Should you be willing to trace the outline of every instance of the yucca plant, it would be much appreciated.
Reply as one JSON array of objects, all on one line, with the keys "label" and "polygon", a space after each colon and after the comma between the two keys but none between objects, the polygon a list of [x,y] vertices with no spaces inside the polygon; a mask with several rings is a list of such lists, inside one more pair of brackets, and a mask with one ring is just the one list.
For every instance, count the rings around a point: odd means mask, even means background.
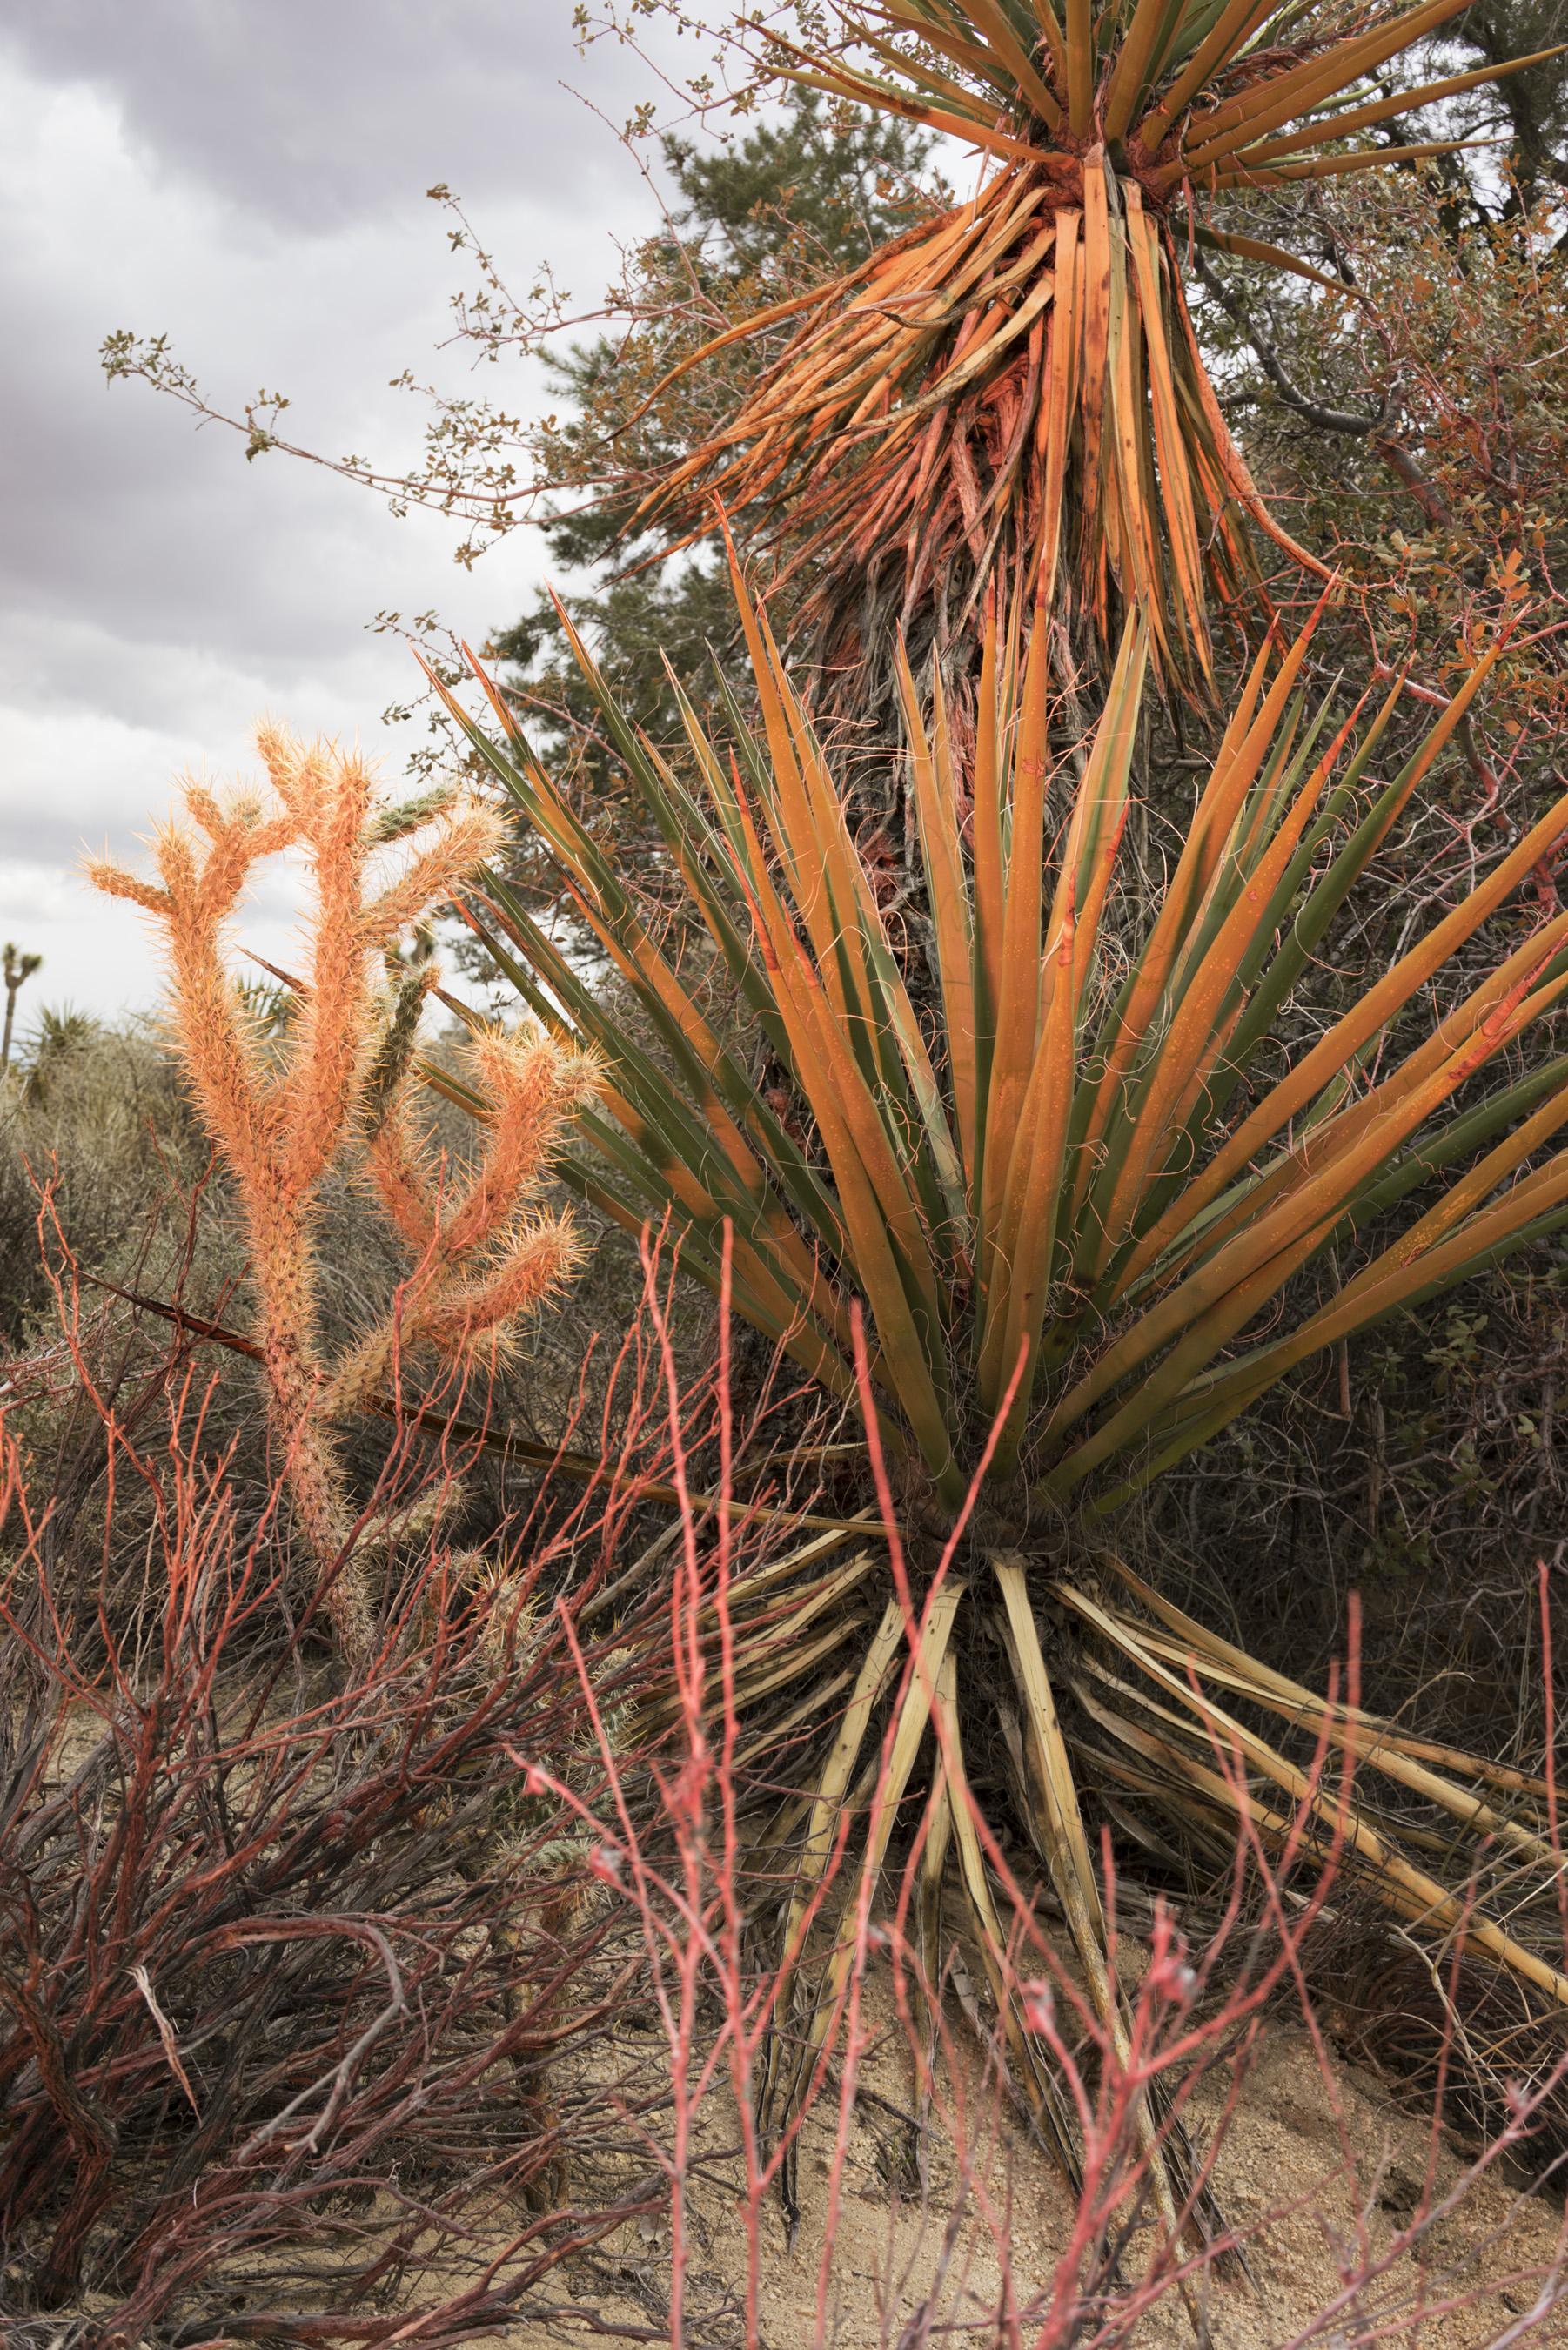
[{"label": "yucca plant", "polygon": [[890,242],[857,270],[725,333],[724,344],[799,315],[795,336],[732,419],[649,493],[641,515],[695,536],[711,528],[715,497],[815,580],[807,600],[839,699],[864,703],[899,620],[919,650],[964,638],[994,572],[1115,646],[1127,608],[1140,616],[1156,665],[1189,681],[1210,669],[1205,581],[1228,601],[1257,573],[1252,527],[1309,572],[1323,568],[1271,515],[1224,421],[1182,296],[1188,236],[1327,281],[1288,253],[1198,224],[1201,197],[1330,177],[1450,151],[1444,142],[1344,149],[1354,134],[1514,70],[1501,64],[1388,96],[1377,70],[1459,12],[1464,0],[1308,12],[1293,0],[1126,0],[1096,13],[1085,1],[834,0],[842,43],[812,54],[769,34],[771,59],[792,80],[963,139],[1000,166],[974,199]]},{"label": "yucca plant", "polygon": [[[1065,824],[1054,840],[1044,645],[989,629],[969,811],[940,692],[928,714],[901,671],[941,1000],[935,1048],[847,827],[843,800],[767,627],[741,595],[766,735],[759,742],[732,699],[732,768],[685,708],[704,796],[695,797],[614,704],[580,639],[576,649],[604,719],[747,1009],[790,1079],[811,1129],[765,1092],[716,1034],[493,689],[505,739],[469,738],[559,861],[572,902],[638,997],[670,1058],[668,1069],[631,1042],[514,892],[492,873],[475,926],[535,1014],[603,1055],[609,1090],[580,1120],[623,1188],[580,1180],[624,1220],[674,1213],[689,1267],[716,1285],[722,1226],[732,1226],[735,1305],[845,1403],[857,1407],[849,1307],[858,1298],[872,1330],[883,1447],[919,1461],[941,1507],[956,1509],[1007,1397],[987,1482],[1099,1514],[1222,1426],[1303,1356],[1459,1281],[1568,1216],[1568,1154],[1523,1178],[1518,1172],[1568,1116],[1568,1060],[1553,1059],[1477,1101],[1453,1099],[1568,990],[1568,910],[1542,924],[1408,1048],[1391,1045],[1411,1009],[1568,827],[1568,799],[1550,810],[1479,885],[1279,1077],[1231,1107],[1296,981],[1499,658],[1490,651],[1393,782],[1361,789],[1399,689],[1353,742],[1298,685],[1312,633],[1262,648],[1222,740],[1158,911],[1129,951],[1110,915],[1148,640],[1130,624]],[[1376,1222],[1431,1172],[1472,1159],[1466,1173],[1301,1326],[1231,1353],[1296,1271]]]},{"label": "yucca plant", "polygon": [[[1486,1074],[1568,992],[1568,910],[1526,925],[1512,952],[1478,976],[1470,943],[1568,829],[1567,798],[1272,1082],[1257,1067],[1293,987],[1500,657],[1495,644],[1393,780],[1366,780],[1397,695],[1336,727],[1301,685],[1312,630],[1263,643],[1218,751],[1163,900],[1141,926],[1116,886],[1148,635],[1130,623],[1068,808],[1048,756],[1047,629],[988,629],[972,769],[956,759],[939,681],[929,712],[899,660],[934,936],[938,1003],[913,996],[805,709],[736,577],[764,730],[759,740],[732,697],[728,763],[684,704],[696,793],[627,719],[577,641],[587,684],[741,1001],[789,1082],[765,1090],[705,1018],[689,985],[488,683],[499,741],[454,711],[472,744],[557,862],[566,897],[632,990],[659,1049],[638,1044],[501,878],[486,873],[462,910],[534,1014],[604,1066],[606,1089],[578,1122],[601,1163],[561,1162],[566,1180],[632,1232],[669,1219],[689,1270],[719,1289],[728,1247],[732,1305],[855,1411],[859,1323],[879,1444],[901,1470],[905,1535],[929,1569],[976,1475],[982,1481],[971,1544],[991,1565],[969,1607],[1007,1649],[1018,1700],[1000,1702],[1017,1801],[1047,1865],[1108,2030],[1120,2012],[1069,1755],[1033,1608],[1043,1575],[1085,1632],[1069,1671],[1080,1720],[1109,1731],[1113,1751],[1077,1740],[1101,1789],[1136,1787],[1199,1835],[1228,1821],[1282,1841],[1303,1803],[1325,1836],[1345,1822],[1350,1860],[1397,1915],[1441,1938],[1463,1933],[1554,2002],[1568,1983],[1537,1953],[1412,1862],[1363,1809],[1345,1810],[1220,1700],[1237,1696],[1317,1732],[1493,1844],[1514,1918],[1552,1879],[1541,1784],[1311,1697],[1174,1614],[1112,1560],[1123,1600],[1082,1579],[1085,1535],[1147,1478],[1210,1437],[1306,1356],[1473,1274],[1568,1221],[1568,1150],[1540,1156],[1568,1118],[1568,1055],[1485,1085]],[[1071,2169],[1071,2129],[1011,1994],[961,1771],[962,1586],[950,1582],[929,1618],[883,1783],[855,1766],[904,1638],[897,1599],[874,1634],[815,1792],[792,1809],[808,1887],[846,1807],[871,1805],[867,1865],[877,1865],[934,1704],[944,1724],[945,1790],[931,1849],[956,1836],[963,1890],[1039,2126]],[[845,1689],[831,1607],[864,1592],[864,1561],[802,1596],[796,1722]],[[1293,1274],[1350,1245],[1366,1260],[1323,1305],[1280,1319]],[[791,2097],[832,2002],[819,1983],[794,2054],[770,2079]],[[792,1617],[773,1618],[756,1687],[777,1693]],[[793,1910],[779,2012],[788,2015],[806,1908]],[[1261,1801],[1214,1763],[1218,1740],[1268,1785]],[[1459,1168],[1420,1216],[1401,1215],[1407,1193]],[[1147,2160],[1169,2235],[1176,2191],[1153,2155]]]}]

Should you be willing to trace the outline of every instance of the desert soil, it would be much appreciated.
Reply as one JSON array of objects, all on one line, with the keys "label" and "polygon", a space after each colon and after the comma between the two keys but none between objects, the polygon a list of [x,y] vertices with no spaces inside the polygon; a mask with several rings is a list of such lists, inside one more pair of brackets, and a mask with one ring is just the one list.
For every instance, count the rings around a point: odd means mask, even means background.
[{"label": "desert soil", "polygon": [[[1376,2077],[1319,2052],[1306,2028],[1276,2022],[1265,2028],[1224,2137],[1214,2177],[1227,2220],[1244,2236],[1252,2279],[1207,2284],[1199,2312],[1213,2350],[1277,2350],[1307,2338],[1334,2350],[1390,2339],[1417,2350],[1476,2350],[1504,2339],[1532,2346],[1568,2342],[1568,2312],[1535,2316],[1542,2272],[1568,2269],[1563,2200],[1494,2170],[1478,2178],[1453,2210],[1418,2225],[1459,2183],[1470,2158],[1397,2105]],[[870,2043],[864,2060],[829,2242],[837,2097],[828,2095],[806,2119],[799,2159],[800,2224],[792,2245],[777,2199],[770,2199],[759,2229],[759,2324],[765,2350],[913,2350],[919,2343],[1028,2349],[1040,2339],[1074,2213],[1065,2184],[1014,2116],[983,2095],[978,2054],[965,2088],[982,2147],[968,2167],[940,2124],[926,2133],[924,2189],[911,2162],[914,2070],[887,1982],[867,1984]],[[746,2292],[748,2229],[734,2162],[728,2188],[712,2176],[694,2191],[685,2308],[695,2342],[743,2339],[732,2313]],[[671,2251],[669,2221],[630,2223],[556,2282],[562,2301],[597,2308],[610,2324],[658,2325],[669,2315]],[[1128,2337],[1132,2350],[1174,2350],[1203,2338],[1171,2292]],[[714,2095],[698,2123],[698,2155],[736,2145],[735,2116],[726,2095]],[[1205,2142],[1221,2116],[1229,2082],[1219,2075],[1199,2085],[1188,2114],[1194,2138]],[[1017,2331],[998,2331],[992,2318],[1005,2290],[1000,2244],[1005,2246]],[[1135,2236],[1126,2269],[1135,2281],[1151,2235]],[[910,2322],[931,2301],[929,2335]]]}]

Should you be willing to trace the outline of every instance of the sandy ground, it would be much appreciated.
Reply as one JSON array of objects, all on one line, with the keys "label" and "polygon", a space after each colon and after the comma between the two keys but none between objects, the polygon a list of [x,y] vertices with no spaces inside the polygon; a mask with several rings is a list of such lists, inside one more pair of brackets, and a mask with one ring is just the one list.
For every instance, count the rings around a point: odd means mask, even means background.
[{"label": "sandy ground", "polygon": [[[1474,2350],[1510,2337],[1526,2345],[1568,2344],[1568,2312],[1534,2317],[1542,2275],[1568,2251],[1562,2202],[1549,2194],[1527,2196],[1498,2172],[1476,2181],[1450,2213],[1417,2224],[1454,2191],[1467,2160],[1395,2105],[1375,2077],[1319,2056],[1305,2028],[1274,2025],[1264,2033],[1225,2136],[1214,2177],[1226,2218],[1245,2236],[1252,2279],[1204,2284],[1199,2314],[1213,2350],[1277,2350],[1307,2338],[1336,2350],[1386,2339],[1426,2350]],[[886,1983],[867,1985],[871,2043],[845,2150],[835,2225],[830,2230],[838,2099],[829,2095],[806,2120],[799,2159],[800,2226],[792,2248],[777,2198],[768,2200],[758,2227],[758,2331],[767,2349],[914,2350],[915,2344],[1053,2345],[1064,2339],[1046,2321],[1074,2215],[1066,2187],[1016,2119],[981,2094],[979,2053],[965,2085],[978,2149],[967,2165],[937,2117],[925,2139],[925,2192],[917,2173],[913,2068]],[[750,2233],[735,2162],[728,2192],[711,2177],[693,2190],[686,2310],[696,2341],[742,2340]],[[657,2326],[670,2309],[670,2223],[627,2226],[561,2280],[561,2299],[597,2305],[609,2322]],[[1172,2292],[1125,2338],[1137,2350],[1161,2350],[1204,2338]],[[698,2156],[735,2146],[735,2114],[726,2093],[714,2095],[697,2126]],[[1199,2085],[1189,2111],[1194,2137],[1206,2139],[1220,2118],[1229,2083],[1219,2075]],[[1152,2241],[1147,2230],[1134,2238],[1125,2270],[1136,2282]],[[1016,2330],[998,2329],[994,2315],[1010,2294]]]}]

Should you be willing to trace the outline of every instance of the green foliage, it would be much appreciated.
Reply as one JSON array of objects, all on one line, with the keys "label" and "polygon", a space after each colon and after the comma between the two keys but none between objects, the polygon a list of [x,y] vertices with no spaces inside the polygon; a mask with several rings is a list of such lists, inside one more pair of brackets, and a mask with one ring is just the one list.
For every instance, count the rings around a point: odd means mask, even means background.
[{"label": "green foliage", "polygon": [[[1568,137],[1568,60],[1561,57],[1545,58],[1508,77],[1468,104],[1466,129],[1493,129],[1507,135],[1509,175],[1501,192],[1504,214],[1529,211],[1545,184],[1563,184],[1564,168],[1559,153]],[[1492,64],[1548,49],[1568,38],[1568,10],[1562,0],[1473,0],[1444,36],[1467,65],[1473,61]],[[1479,174],[1467,175],[1471,199],[1479,197]]]},{"label": "green foliage", "polygon": [[1441,692],[1462,669],[1477,631],[1520,614],[1523,623],[1462,741],[1466,769],[1451,813],[1493,826],[1522,781],[1529,792],[1551,792],[1568,712],[1568,687],[1560,650],[1568,546],[1568,281],[1555,248],[1566,221],[1561,203],[1541,202],[1528,217],[1452,216],[1444,183],[1433,172],[1412,206],[1408,185],[1366,182],[1310,207],[1254,200],[1231,216],[1277,236],[1312,226],[1333,244],[1341,286],[1285,284],[1239,262],[1199,258],[1210,294],[1201,312],[1229,411],[1260,475],[1356,591],[1356,661],[1410,662],[1418,689]]},{"label": "green foliage", "polygon": [[[755,338],[715,356],[641,416],[638,412],[661,378],[716,332],[857,264],[947,194],[919,187],[932,141],[898,123],[803,92],[793,94],[780,125],[755,127],[739,143],[711,151],[671,135],[661,145],[679,201],[662,232],[634,248],[618,303],[630,329],[543,355],[555,393],[571,411],[541,442],[545,473],[556,494],[540,529],[556,576],[609,565],[612,575],[563,598],[573,623],[594,647],[607,681],[656,743],[670,740],[680,724],[666,660],[683,687],[704,702],[712,690],[708,648],[733,648],[737,634],[730,590],[706,553],[677,565],[646,560],[655,550],[645,534],[626,537],[635,489],[605,485],[606,465],[640,476],[677,460],[735,401],[774,354],[777,338]],[[492,635],[491,651],[546,743],[577,747],[596,802],[618,789],[596,715],[554,603],[543,593],[522,619]],[[560,502],[587,491],[587,504]]]}]

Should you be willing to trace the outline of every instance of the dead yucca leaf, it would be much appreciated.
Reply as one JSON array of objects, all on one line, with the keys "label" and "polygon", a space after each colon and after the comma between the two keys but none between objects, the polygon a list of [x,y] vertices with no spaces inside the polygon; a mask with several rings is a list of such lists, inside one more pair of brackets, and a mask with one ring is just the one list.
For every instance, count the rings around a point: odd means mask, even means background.
[{"label": "dead yucca leaf", "polygon": [[[1516,69],[1505,64],[1358,103],[1359,89],[1387,60],[1458,14],[1465,0],[1324,12],[1319,21],[1279,0],[1130,0],[1101,11],[1023,0],[834,0],[843,42],[815,55],[769,35],[768,57],[790,79],[961,138],[994,156],[1000,168],[975,199],[909,232],[828,286],[764,313],[686,360],[678,375],[725,343],[798,314],[794,338],[732,417],[650,491],[640,515],[691,537],[711,527],[713,498],[787,547],[788,569],[826,567],[809,599],[832,666],[853,670],[863,647],[865,594],[907,624],[943,588],[947,627],[961,634],[995,567],[1028,597],[1085,613],[1109,643],[1129,607],[1142,618],[1156,664],[1189,680],[1209,669],[1205,580],[1227,601],[1256,570],[1249,525],[1308,569],[1323,569],[1271,516],[1228,430],[1201,359],[1181,290],[1186,231],[1172,234],[1170,207],[1206,192],[1327,177],[1449,151],[1445,143],[1324,152],[1375,123]],[[1246,254],[1317,277],[1294,257],[1244,238]]]}]

